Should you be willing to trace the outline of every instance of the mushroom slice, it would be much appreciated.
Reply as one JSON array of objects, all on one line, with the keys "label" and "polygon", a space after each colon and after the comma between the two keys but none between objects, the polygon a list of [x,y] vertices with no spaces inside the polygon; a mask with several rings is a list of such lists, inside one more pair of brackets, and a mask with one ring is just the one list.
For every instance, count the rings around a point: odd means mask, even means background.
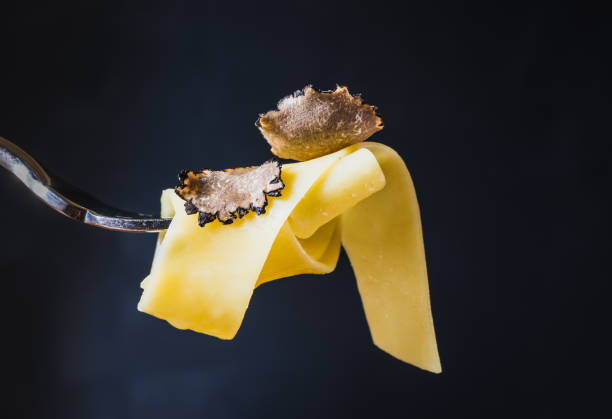
[{"label": "mushroom slice", "polygon": [[376,107],[364,103],[359,95],[351,95],[346,86],[337,86],[334,91],[319,91],[307,85],[303,90],[298,90],[293,94],[282,99],[278,104],[278,109],[260,115],[256,124],[271,147],[272,153],[279,157],[301,161],[312,159],[337,151],[352,144],[364,141],[377,131],[383,129],[382,120],[376,113]]},{"label": "mushroom slice", "polygon": [[281,195],[280,190],[285,187],[281,179],[281,162],[274,160],[270,160],[259,166],[229,169],[218,171],[204,169],[199,171],[183,170],[179,175],[179,185],[174,189],[178,196],[185,200],[185,210],[187,214],[199,213],[198,220],[199,225],[202,226],[217,219],[224,224],[231,224],[236,217],[241,218],[251,210],[260,215],[265,213],[265,208],[268,203],[267,196],[277,197]]}]

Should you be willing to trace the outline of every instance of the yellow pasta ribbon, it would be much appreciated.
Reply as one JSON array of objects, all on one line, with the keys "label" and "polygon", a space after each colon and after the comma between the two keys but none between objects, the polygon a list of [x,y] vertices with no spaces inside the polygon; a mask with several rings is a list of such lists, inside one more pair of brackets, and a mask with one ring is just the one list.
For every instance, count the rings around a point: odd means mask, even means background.
[{"label": "yellow pasta ribbon", "polygon": [[183,209],[184,201],[170,189],[162,193],[162,217],[174,217],[168,230],[160,234],[150,274],[142,283],[143,293],[137,309],[167,321],[177,328],[188,329],[231,340],[239,329],[255,287],[266,282],[303,273],[328,273],[335,269],[341,244],[346,250],[354,270],[374,344],[397,358],[432,372],[441,372],[430,306],[427,275],[418,203],[410,176],[401,158],[390,147],[367,141],[319,158],[283,166],[282,177],[285,186],[282,197],[270,199],[265,215],[260,216],[250,213],[229,227],[215,221],[202,228],[197,224],[197,215],[187,215]]}]

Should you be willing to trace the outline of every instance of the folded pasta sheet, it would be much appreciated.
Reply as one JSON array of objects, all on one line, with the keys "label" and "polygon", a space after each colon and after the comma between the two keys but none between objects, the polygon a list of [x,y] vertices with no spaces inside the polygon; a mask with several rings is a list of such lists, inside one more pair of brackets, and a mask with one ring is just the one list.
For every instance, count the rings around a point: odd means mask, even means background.
[{"label": "folded pasta sheet", "polygon": [[143,292],[138,309],[165,320],[177,328],[188,329],[231,340],[239,329],[254,289],[262,283],[304,273],[324,274],[333,271],[337,262],[341,244],[345,247],[355,273],[370,330],[375,344],[395,357],[424,369],[436,372],[441,371],[431,315],[426,268],[418,204],[410,176],[401,158],[390,147],[370,142],[356,144],[318,158],[282,166],[283,195],[269,201],[264,217],[250,212],[227,227],[219,222],[209,222],[204,229],[199,226],[197,213],[189,215],[184,211],[185,202],[170,189],[162,193],[162,216],[173,218],[168,230],[160,234],[150,274],[142,283]]}]

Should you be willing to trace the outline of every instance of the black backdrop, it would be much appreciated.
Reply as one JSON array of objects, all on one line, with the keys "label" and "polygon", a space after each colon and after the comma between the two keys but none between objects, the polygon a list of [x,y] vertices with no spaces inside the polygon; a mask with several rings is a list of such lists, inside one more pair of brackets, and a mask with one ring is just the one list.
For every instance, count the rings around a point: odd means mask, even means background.
[{"label": "black backdrop", "polygon": [[459,4],[384,6],[382,2],[334,2],[289,4],[220,2],[99,3],[73,1],[40,6],[4,4],[0,18],[0,134],[18,143],[54,171],[111,204],[125,209],[156,212],[161,189],[175,184],[179,169],[205,166],[221,168],[258,163],[270,157],[268,146],[253,125],[258,113],[273,108],[277,100],[308,83],[324,89],[343,83],[379,107],[386,129],[373,137],[395,148],[403,156],[414,178],[422,211],[434,317],[444,372],[437,376],[402,363],[375,348],[371,342],[351,269],[344,253],[334,274],[285,279],[257,290],[237,338],[230,342],[176,329],[136,310],[140,281],[148,272],[155,236],[114,233],[74,223],[40,204],[15,178],[0,172],[0,278],[3,288],[3,379],[15,390],[5,408],[17,407],[21,417],[122,418],[462,417],[550,417],[563,412],[595,412],[610,386],[594,386],[607,355],[599,341],[610,327],[596,325],[594,319],[605,319],[605,305],[595,305],[595,297],[603,293],[610,275],[597,263],[605,260],[610,172],[610,120],[609,15],[587,5],[510,5],[503,7]]}]

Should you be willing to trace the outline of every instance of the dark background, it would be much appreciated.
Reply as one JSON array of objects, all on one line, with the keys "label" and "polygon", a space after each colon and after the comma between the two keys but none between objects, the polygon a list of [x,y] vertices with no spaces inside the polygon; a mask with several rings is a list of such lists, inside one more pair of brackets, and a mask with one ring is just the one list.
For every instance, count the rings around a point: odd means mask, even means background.
[{"label": "dark background", "polygon": [[309,3],[153,2],[113,4],[72,1],[43,5],[4,3],[0,16],[0,134],[16,142],[51,169],[110,204],[124,209],[157,212],[162,188],[174,186],[179,169],[205,166],[218,169],[258,163],[270,157],[269,148],[253,124],[259,113],[273,108],[279,98],[309,83],[326,90],[343,83],[379,107],[386,128],[373,138],[394,147],[404,158],[413,175],[421,205],[434,316],[443,369],[441,376],[427,373],[390,357],[372,345],[351,268],[343,252],[336,272],[323,277],[301,276],[258,288],[236,339],[227,343],[205,335],[181,331],[136,310],[140,282],[149,271],[155,236],[109,232],[73,222],[44,206],[13,177],[0,172],[0,278],[3,288],[3,380],[15,389],[4,409],[18,408],[18,417],[99,418],[286,418],[301,417],[334,418],[550,417],[603,414],[609,389],[603,338],[609,331],[606,303],[595,302],[607,292],[610,176],[611,69],[606,62],[610,53],[610,16],[588,3],[488,6],[451,2],[387,6],[381,2]]}]

